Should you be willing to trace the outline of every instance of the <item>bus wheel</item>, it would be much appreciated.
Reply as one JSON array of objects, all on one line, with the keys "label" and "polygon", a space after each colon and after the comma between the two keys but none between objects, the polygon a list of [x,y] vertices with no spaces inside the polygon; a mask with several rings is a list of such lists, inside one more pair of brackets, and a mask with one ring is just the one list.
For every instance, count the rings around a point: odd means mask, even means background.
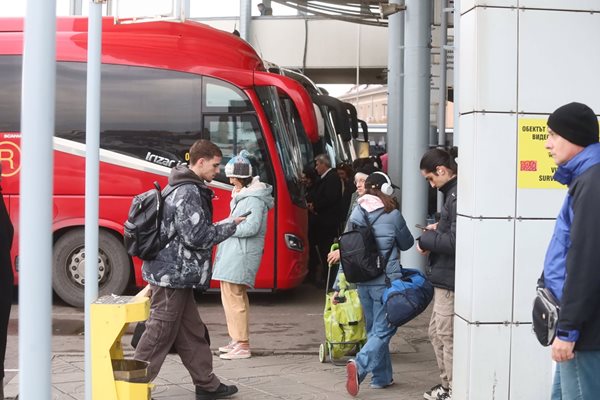
[{"label": "bus wheel", "polygon": [[[54,245],[53,260],[53,289],[62,300],[75,307],[84,307],[85,263],[84,240],[84,229],[78,228],[69,231],[59,238]],[[113,293],[118,295],[123,294],[129,283],[131,271],[130,260],[121,242],[113,235],[101,229],[99,235],[99,244],[98,263],[99,296]]]}]

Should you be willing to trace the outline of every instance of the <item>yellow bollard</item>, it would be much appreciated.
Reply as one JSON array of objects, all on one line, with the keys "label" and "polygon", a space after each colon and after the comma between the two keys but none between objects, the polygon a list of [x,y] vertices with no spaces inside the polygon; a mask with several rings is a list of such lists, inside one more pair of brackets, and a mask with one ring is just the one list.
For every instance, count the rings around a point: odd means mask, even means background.
[{"label": "yellow bollard", "polygon": [[146,377],[146,367],[145,363],[133,360],[125,360],[121,343],[121,338],[129,323],[146,320],[149,315],[150,302],[148,298],[143,296],[117,296],[112,295],[101,297],[91,305],[91,357],[92,379],[92,400],[149,400],[151,383],[131,383],[127,380]]}]

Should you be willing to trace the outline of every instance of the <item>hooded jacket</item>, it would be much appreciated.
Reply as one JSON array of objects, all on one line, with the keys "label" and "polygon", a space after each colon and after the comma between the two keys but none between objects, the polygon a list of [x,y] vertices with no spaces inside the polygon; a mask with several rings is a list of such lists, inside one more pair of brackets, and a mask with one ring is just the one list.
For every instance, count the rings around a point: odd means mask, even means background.
[{"label": "hooded jacket", "polygon": [[558,338],[576,342],[575,350],[600,350],[600,262],[598,258],[598,239],[600,235],[599,212],[600,195],[600,144],[596,143],[588,146],[570,160],[559,166],[554,176],[555,180],[568,186],[568,192],[556,221],[554,232],[547,251],[544,264],[544,283],[561,303],[558,326]]},{"label": "hooded jacket", "polygon": [[213,279],[238,284],[254,287],[256,275],[262,258],[266,231],[268,210],[273,207],[272,186],[261,182],[256,176],[250,185],[237,192],[232,192],[231,209],[231,217],[234,218],[243,214],[248,211],[252,211],[244,221],[238,225],[234,234],[219,245],[214,266]]},{"label": "hooded jacket", "polygon": [[430,251],[426,273],[433,286],[453,291],[455,287],[455,258],[456,246],[457,184],[457,179],[453,178],[447,182],[439,189],[444,195],[444,202],[439,221],[436,230],[428,230],[423,233],[419,240],[419,245],[421,249]]},{"label": "hooded jacket", "polygon": [[212,224],[212,203],[213,191],[206,186],[205,182],[185,165],[173,168],[169,177],[169,185],[179,185],[164,201],[163,215],[161,227],[161,241],[168,244],[158,254],[154,260],[144,261],[142,270],[144,279],[151,284],[158,286],[172,288],[194,288],[204,290],[208,288],[211,280],[211,263],[212,247],[226,239],[235,232],[236,223],[229,219]]}]

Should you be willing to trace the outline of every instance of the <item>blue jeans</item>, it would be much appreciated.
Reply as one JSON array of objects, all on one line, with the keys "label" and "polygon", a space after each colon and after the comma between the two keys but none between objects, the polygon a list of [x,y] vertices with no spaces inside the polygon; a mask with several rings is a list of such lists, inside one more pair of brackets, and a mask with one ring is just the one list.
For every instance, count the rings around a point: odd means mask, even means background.
[{"label": "blue jeans", "polygon": [[396,333],[397,328],[388,324],[385,315],[385,309],[382,303],[382,298],[385,287],[384,285],[362,285],[358,284],[358,292],[365,317],[367,332],[367,341],[355,358],[358,372],[358,376],[359,382],[362,382],[368,373],[372,373],[372,384],[381,386],[385,386],[390,384],[393,378],[393,372],[389,349],[389,343],[392,337]]},{"label": "blue jeans", "polygon": [[574,359],[557,364],[552,391],[551,400],[594,400],[600,398],[600,381],[599,377],[600,365],[600,351],[576,351]]}]

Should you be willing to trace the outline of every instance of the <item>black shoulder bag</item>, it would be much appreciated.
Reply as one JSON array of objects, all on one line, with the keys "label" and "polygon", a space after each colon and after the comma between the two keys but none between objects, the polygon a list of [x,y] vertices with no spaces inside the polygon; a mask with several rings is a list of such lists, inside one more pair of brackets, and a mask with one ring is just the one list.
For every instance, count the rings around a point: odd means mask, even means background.
[{"label": "black shoulder bag", "polygon": [[533,303],[532,318],[532,328],[538,340],[543,346],[550,346],[556,336],[560,309],[559,302],[549,289],[545,287],[543,272],[537,283],[536,296]]}]

